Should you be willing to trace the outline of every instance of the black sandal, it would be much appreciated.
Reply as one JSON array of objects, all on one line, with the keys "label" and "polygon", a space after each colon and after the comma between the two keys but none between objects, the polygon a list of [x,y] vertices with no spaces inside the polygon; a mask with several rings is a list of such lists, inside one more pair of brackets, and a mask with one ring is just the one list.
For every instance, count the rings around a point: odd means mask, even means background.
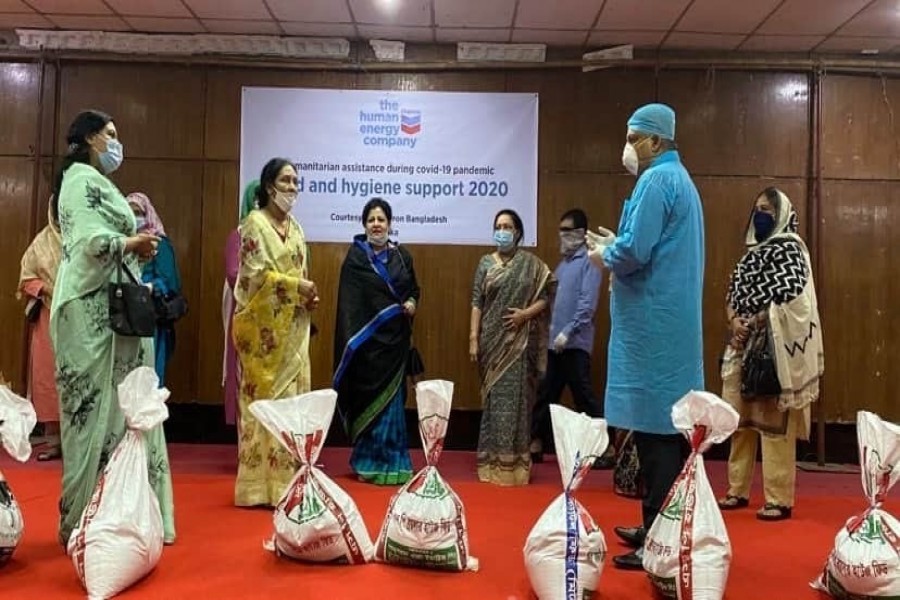
[{"label": "black sandal", "polygon": [[[770,503],[766,503],[756,514],[757,519],[764,521],[778,521],[790,519],[792,515],[792,508],[778,505]],[[770,512],[774,512],[778,514],[766,514]]]},{"label": "black sandal", "polygon": [[539,464],[544,462],[543,443],[536,439],[531,441],[529,448],[530,457],[533,464]]},{"label": "black sandal", "polygon": [[749,506],[749,500],[750,499],[732,495],[726,495],[724,499],[718,500],[717,503],[720,509],[725,511],[745,508]]}]

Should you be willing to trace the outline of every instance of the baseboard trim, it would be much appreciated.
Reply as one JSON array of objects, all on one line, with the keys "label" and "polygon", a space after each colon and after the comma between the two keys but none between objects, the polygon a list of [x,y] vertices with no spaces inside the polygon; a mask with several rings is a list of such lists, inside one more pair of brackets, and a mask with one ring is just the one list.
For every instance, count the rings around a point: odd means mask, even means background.
[{"label": "baseboard trim", "polygon": [[[170,416],[165,426],[168,441],[176,443],[220,444],[237,444],[236,428],[225,424],[223,406],[194,403],[181,403],[169,405]],[[480,423],[481,411],[471,410],[452,410],[445,446],[449,450],[473,451],[477,446]],[[826,429],[826,462],[842,464],[857,464],[858,458],[855,424],[827,424]],[[351,445],[336,415],[326,442],[327,446],[345,447]],[[814,436],[807,442],[798,442],[797,456],[799,461],[816,461],[816,428],[812,427]],[[410,448],[421,448],[415,411],[407,408],[406,416]],[[715,446],[707,452],[707,458],[713,460],[727,460],[729,447],[728,443]]]}]

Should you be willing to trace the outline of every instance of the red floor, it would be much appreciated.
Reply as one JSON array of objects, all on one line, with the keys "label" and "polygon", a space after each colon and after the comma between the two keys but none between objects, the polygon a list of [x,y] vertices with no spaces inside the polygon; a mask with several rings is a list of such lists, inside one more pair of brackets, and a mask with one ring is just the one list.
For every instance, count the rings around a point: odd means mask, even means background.
[{"label": "red floor", "polygon": [[[174,445],[170,448],[175,485],[178,542],[166,549],[155,573],[120,597],[125,598],[259,598],[280,596],[294,598],[479,598],[521,600],[532,598],[521,555],[525,537],[544,508],[559,492],[559,474],[555,461],[535,466],[532,485],[521,488],[500,488],[476,482],[472,453],[446,452],[440,469],[466,505],[472,553],[482,561],[479,573],[446,574],[398,568],[375,564],[358,567],[329,567],[309,566],[278,559],[261,548],[272,527],[268,511],[237,509],[231,506],[235,447]],[[858,475],[798,473],[798,503],[792,521],[773,524],[757,522],[752,509],[725,514],[734,551],[726,599],[744,599],[787,600],[823,597],[807,586],[821,568],[837,530],[851,514],[865,508]],[[4,598],[84,598],[71,564],[56,543],[56,506],[59,488],[59,463],[30,463],[21,466],[4,457],[0,465],[24,511],[26,534],[11,563],[0,570],[0,592]],[[640,504],[611,494],[610,472],[592,472],[578,496],[606,534],[611,555],[623,551],[611,532],[613,525],[637,523]],[[355,498],[371,533],[376,533],[393,490],[359,483],[349,478],[346,449],[328,449],[321,456],[327,472]],[[613,570],[608,556],[596,598],[607,600],[654,597],[644,574]],[[715,490],[722,490],[724,463],[709,463],[708,470]],[[760,502],[759,489],[754,489],[754,506]],[[422,465],[421,453],[415,454],[415,464]]]}]

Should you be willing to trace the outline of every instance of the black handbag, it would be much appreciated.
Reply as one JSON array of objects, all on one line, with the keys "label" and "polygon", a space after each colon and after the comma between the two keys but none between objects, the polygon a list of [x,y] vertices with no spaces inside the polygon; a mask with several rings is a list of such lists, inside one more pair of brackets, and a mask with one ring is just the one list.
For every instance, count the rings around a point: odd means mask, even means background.
[{"label": "black handbag", "polygon": [[741,383],[741,397],[746,400],[771,398],[780,395],[782,390],[778,377],[773,348],[773,344],[768,323],[764,326],[755,328],[748,339],[742,362]]},{"label": "black handbag", "polygon": [[165,295],[161,294],[153,294],[153,300],[157,321],[161,324],[171,324],[185,316],[188,312],[188,305],[184,296],[179,293],[170,293]]},{"label": "black handbag", "polygon": [[[150,289],[139,281],[127,266],[123,264],[123,259],[118,262],[116,281],[108,285],[110,327],[117,334],[128,337],[153,337],[155,332],[157,319]],[[123,281],[122,274],[123,269],[129,281]]]},{"label": "black handbag", "polygon": [[424,373],[425,369],[423,361],[419,352],[415,346],[411,346],[409,352],[407,360],[407,375],[413,378],[416,378]]}]

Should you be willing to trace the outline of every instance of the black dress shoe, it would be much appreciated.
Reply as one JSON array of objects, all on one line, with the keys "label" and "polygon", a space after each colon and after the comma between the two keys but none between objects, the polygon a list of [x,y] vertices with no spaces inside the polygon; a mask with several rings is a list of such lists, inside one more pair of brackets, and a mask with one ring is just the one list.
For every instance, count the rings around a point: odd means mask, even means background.
[{"label": "black dress shoe", "polygon": [[646,531],[642,525],[638,527],[615,527],[614,532],[627,546],[638,549],[643,546],[646,535]]},{"label": "black dress shoe", "polygon": [[613,557],[613,563],[616,568],[624,570],[643,570],[643,548],[639,548],[630,553]]},{"label": "black dress shoe", "polygon": [[593,470],[609,470],[615,467],[616,460],[614,455],[610,454],[606,454],[596,459],[592,467]]}]

